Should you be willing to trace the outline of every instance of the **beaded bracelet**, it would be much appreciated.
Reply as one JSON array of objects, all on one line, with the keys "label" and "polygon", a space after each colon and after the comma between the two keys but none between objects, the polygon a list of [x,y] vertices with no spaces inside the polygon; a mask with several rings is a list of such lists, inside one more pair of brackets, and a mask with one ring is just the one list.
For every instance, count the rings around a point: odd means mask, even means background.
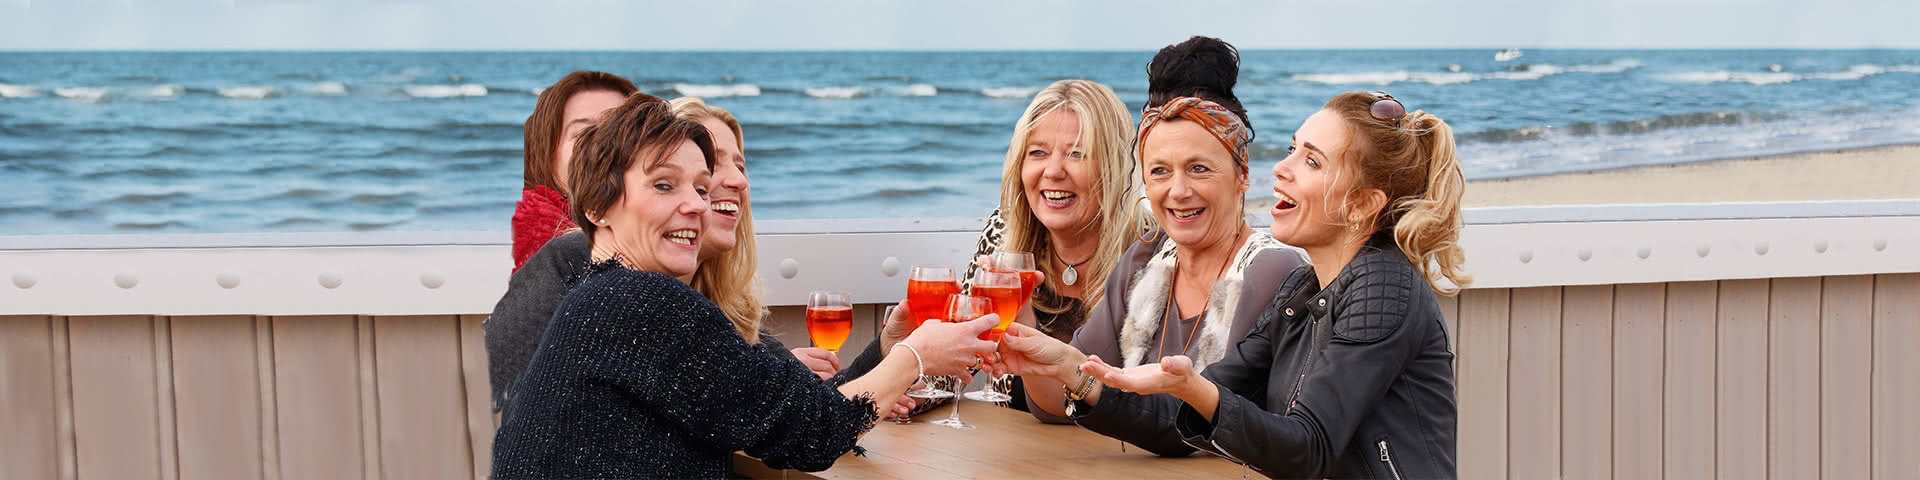
[{"label": "beaded bracelet", "polygon": [[916,357],[917,371],[920,377],[925,377],[924,364],[923,356],[912,346],[903,341],[894,344],[894,347],[906,347]]}]

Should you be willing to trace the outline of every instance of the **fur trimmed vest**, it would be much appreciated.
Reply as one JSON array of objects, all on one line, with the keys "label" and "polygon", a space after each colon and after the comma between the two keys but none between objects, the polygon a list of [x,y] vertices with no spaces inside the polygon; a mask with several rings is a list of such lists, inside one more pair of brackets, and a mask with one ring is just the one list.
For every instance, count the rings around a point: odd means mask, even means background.
[{"label": "fur trimmed vest", "polygon": [[[1127,299],[1127,313],[1120,331],[1119,344],[1125,367],[1139,366],[1153,347],[1152,341],[1161,329],[1171,297],[1172,276],[1175,272],[1177,244],[1165,239],[1163,245],[1137,273]],[[1229,336],[1243,287],[1246,271],[1257,254],[1266,250],[1290,248],[1265,232],[1255,231],[1239,248],[1225,273],[1215,283],[1210,291],[1201,329],[1191,341],[1192,345],[1188,353],[1197,371],[1224,357],[1229,346]]]}]

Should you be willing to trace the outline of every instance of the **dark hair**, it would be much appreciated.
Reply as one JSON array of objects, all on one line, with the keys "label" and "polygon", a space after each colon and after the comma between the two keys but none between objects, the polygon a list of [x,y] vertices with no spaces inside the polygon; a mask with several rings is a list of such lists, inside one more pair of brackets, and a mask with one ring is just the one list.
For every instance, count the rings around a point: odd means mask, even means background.
[{"label": "dark hair", "polygon": [[674,147],[691,140],[701,151],[707,168],[711,170],[715,162],[715,150],[708,130],[696,121],[676,117],[665,99],[637,92],[629,97],[623,104],[607,112],[601,121],[582,130],[575,144],[569,174],[572,219],[582,230],[591,245],[598,226],[588,217],[601,215],[625,194],[624,174],[631,168],[649,169],[666,162]]},{"label": "dark hair", "polygon": [[1148,107],[1161,106],[1178,97],[1197,97],[1220,104],[1238,116],[1252,130],[1253,126],[1245,109],[1233,92],[1238,77],[1240,58],[1236,48],[1216,37],[1194,36],[1188,40],[1161,48],[1148,65]]},{"label": "dark hair", "polygon": [[570,73],[548,88],[541,92],[536,101],[535,109],[525,122],[523,130],[523,188],[542,186],[565,192],[565,185],[560,185],[554,168],[555,150],[560,142],[565,120],[564,107],[568,100],[577,93],[595,90],[611,91],[626,96],[638,93],[639,89],[630,81],[617,75],[603,72],[582,70]]}]

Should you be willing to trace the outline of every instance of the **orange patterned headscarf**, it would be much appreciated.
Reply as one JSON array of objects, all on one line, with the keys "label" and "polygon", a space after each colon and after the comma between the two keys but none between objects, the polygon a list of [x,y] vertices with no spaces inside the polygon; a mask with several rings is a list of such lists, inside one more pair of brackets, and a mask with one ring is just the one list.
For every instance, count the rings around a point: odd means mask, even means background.
[{"label": "orange patterned headscarf", "polygon": [[1254,132],[1238,116],[1220,104],[1196,97],[1178,97],[1158,107],[1147,108],[1142,114],[1135,147],[1137,152],[1142,148],[1150,130],[1168,118],[1179,118],[1195,122],[1205,128],[1231,155],[1244,173],[1249,167],[1248,149]]}]

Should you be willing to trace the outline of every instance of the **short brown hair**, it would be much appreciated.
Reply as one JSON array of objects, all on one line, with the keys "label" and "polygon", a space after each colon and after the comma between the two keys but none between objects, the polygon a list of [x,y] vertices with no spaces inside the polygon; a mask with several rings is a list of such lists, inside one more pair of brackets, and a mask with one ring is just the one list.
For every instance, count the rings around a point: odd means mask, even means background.
[{"label": "short brown hair", "polygon": [[570,73],[539,94],[533,113],[527,118],[523,130],[523,155],[524,159],[523,188],[529,189],[542,185],[565,193],[567,186],[559,184],[554,166],[554,153],[564,131],[564,107],[568,100],[577,93],[595,90],[606,90],[629,96],[640,91],[634,84],[625,78],[605,72],[581,70]]},{"label": "short brown hair", "polygon": [[572,219],[583,231],[591,246],[597,227],[589,217],[600,215],[619,201],[625,192],[624,176],[634,166],[650,169],[665,162],[675,147],[686,141],[693,141],[701,151],[707,169],[712,170],[715,160],[715,152],[710,135],[705,127],[694,121],[676,117],[667,102],[651,95],[636,93],[619,106],[607,112],[601,121],[582,130],[575,144],[569,171]]}]

